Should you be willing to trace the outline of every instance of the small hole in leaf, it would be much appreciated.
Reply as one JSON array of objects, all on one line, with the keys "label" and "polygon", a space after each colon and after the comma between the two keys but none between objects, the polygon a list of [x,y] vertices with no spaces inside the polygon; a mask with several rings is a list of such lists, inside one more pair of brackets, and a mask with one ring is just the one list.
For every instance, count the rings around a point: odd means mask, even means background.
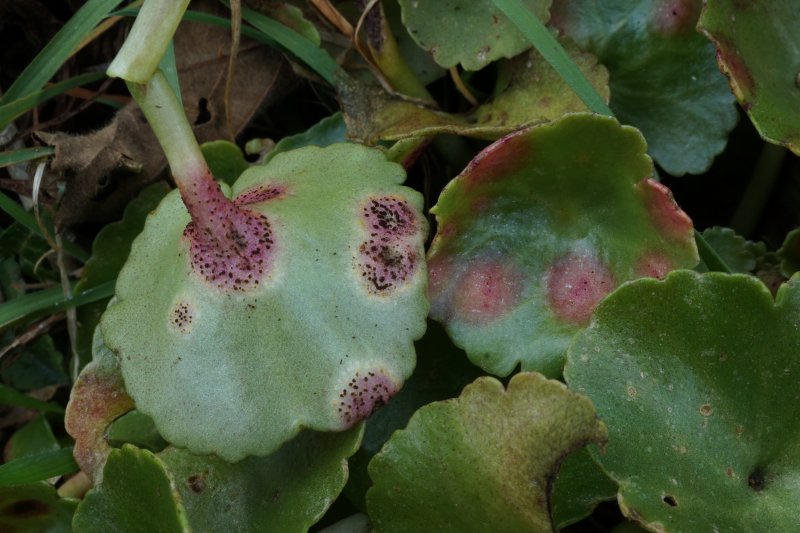
[{"label": "small hole in leaf", "polygon": [[198,125],[206,123],[211,120],[211,115],[208,109],[208,101],[205,97],[201,97],[198,102],[198,112],[195,120],[193,125]]},{"label": "small hole in leaf", "polygon": [[672,507],[676,507],[678,505],[676,499],[671,495],[667,495],[662,498],[663,502]]},{"label": "small hole in leaf", "polygon": [[752,489],[757,492],[763,490],[765,484],[765,480],[764,471],[760,468],[756,468],[748,477],[748,486]]}]

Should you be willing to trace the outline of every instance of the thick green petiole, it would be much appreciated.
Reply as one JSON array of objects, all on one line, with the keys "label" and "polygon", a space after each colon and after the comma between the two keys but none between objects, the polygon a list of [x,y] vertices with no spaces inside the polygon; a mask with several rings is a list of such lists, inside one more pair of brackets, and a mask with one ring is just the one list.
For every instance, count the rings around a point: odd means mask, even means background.
[{"label": "thick green petiole", "polygon": [[129,81],[127,85],[131,94],[141,108],[165,153],[177,185],[182,190],[190,187],[189,178],[207,166],[193,132],[182,107],[166,78],[160,71],[156,71],[147,84],[140,84]]},{"label": "thick green petiole", "polygon": [[112,77],[118,77],[130,82],[146,84],[154,74],[189,4],[189,0],[146,0],[138,14],[130,33],[117,55],[107,70],[107,74]]}]

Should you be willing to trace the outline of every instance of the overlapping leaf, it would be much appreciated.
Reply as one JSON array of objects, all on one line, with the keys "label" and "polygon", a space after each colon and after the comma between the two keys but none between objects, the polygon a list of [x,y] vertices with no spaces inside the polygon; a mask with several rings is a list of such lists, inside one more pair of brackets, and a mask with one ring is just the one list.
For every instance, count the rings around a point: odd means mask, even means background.
[{"label": "overlapping leaf", "polygon": [[567,390],[562,383],[548,380],[538,374],[521,373],[513,376],[506,391],[498,380],[488,377],[480,378],[466,388],[458,399],[435,403],[422,408],[413,416],[406,429],[395,433],[383,449],[370,463],[370,474],[375,484],[367,494],[369,514],[376,531],[548,531],[552,529],[549,513],[550,480],[555,474],[561,459],[587,443],[603,441],[607,430],[596,418],[592,404],[584,397]]},{"label": "overlapping leaf", "polygon": [[571,344],[565,375],[571,388],[589,395],[609,429],[609,443],[604,454],[595,454],[595,458],[620,485],[619,501],[625,513],[651,528],[669,531],[793,531],[800,527],[795,507],[800,495],[800,418],[797,406],[800,393],[800,329],[796,326],[800,308],[800,279],[795,278],[780,290],[775,301],[763,283],[749,276],[679,271],[668,276],[665,281],[639,280],[620,288],[598,307],[590,327]]},{"label": "overlapping leaf", "polygon": [[[436,1],[400,0],[403,21],[411,36],[424,49],[429,50],[438,64],[446,68],[461,64],[466,70],[479,70],[496,59],[513,57],[531,46],[528,42],[510,21],[488,0],[444,0]],[[535,12],[539,18],[546,22],[549,17],[549,8],[552,0],[523,0],[527,7]]]},{"label": "overlapping leaf", "polygon": [[578,113],[551,124],[537,126],[503,138],[479,154],[461,174],[446,187],[433,210],[440,224],[429,254],[431,316],[445,324],[456,344],[464,348],[474,363],[497,375],[507,375],[521,362],[523,370],[536,370],[552,376],[560,374],[568,341],[574,333],[587,324],[595,305],[622,282],[641,276],[661,277],[673,268],[694,266],[698,260],[690,220],[675,204],[667,188],[647,178],[653,172],[642,137],[634,128],[622,127],[611,118]]},{"label": "overlapping leaf", "polygon": [[189,217],[177,193],[169,194],[149,220],[117,282],[117,301],[109,307],[101,324],[106,344],[118,353],[126,387],[139,410],[151,417],[166,440],[199,453],[214,453],[232,462],[248,455],[266,455],[297,434],[302,427],[340,431],[363,419],[397,392],[414,367],[413,340],[423,334],[427,309],[422,243],[427,230],[420,194],[399,185],[405,177],[400,166],[387,162],[379,151],[352,144],[339,144],[323,148],[309,147],[278,155],[267,166],[251,168],[237,180],[231,195],[240,209],[268,217],[272,243],[263,283],[255,287],[229,291],[213,284],[191,269],[189,243],[183,236]]},{"label": "overlapping leaf", "polygon": [[[468,116],[450,114],[421,106],[403,99],[390,96],[380,89],[366,86],[354,82],[340,87],[340,95],[348,127],[348,134],[371,144],[383,140],[397,140],[411,137],[441,134],[454,134],[492,140],[534,123],[555,120],[568,113],[586,111],[586,106],[536,50],[532,50],[502,65],[509,82],[497,97],[480,106]],[[592,55],[578,50],[574,45],[566,44],[568,53],[597,91],[607,101],[609,96],[607,71]]]},{"label": "overlapping leaf", "polygon": [[347,478],[347,459],[359,446],[363,428],[359,426],[342,433],[304,433],[267,457],[249,457],[232,465],[214,456],[198,456],[172,446],[157,455],[127,444],[110,453],[104,471],[103,482],[87,494],[76,515],[75,524],[76,531],[153,531],[236,532],[259,531],[304,532],[322,516],[341,490]]},{"label": "overlapping leaf", "polygon": [[736,123],[737,115],[733,105],[734,99],[715,63],[713,47],[694,30],[701,8],[701,0],[607,0],[600,2],[589,0],[556,0],[553,5],[551,22],[585,49],[595,54],[610,73],[611,97],[610,106],[621,122],[638,127],[647,139],[653,159],[670,174],[701,173],[709,167],[714,157],[723,150],[728,134]]},{"label": "overlapping leaf", "polygon": [[790,0],[740,2],[732,0],[707,0],[698,26],[716,46],[719,65],[728,78],[734,93],[760,133],[766,140],[785,146],[800,156],[800,55],[800,47],[797,37],[800,32],[800,12],[796,3]]}]

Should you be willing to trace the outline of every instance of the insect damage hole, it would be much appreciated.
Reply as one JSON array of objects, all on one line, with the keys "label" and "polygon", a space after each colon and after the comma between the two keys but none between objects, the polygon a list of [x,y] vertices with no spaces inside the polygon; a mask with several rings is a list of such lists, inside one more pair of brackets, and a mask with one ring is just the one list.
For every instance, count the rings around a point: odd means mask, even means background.
[{"label": "insect damage hole", "polygon": [[675,507],[679,506],[674,496],[670,495],[667,495],[663,496],[662,501],[666,504],[671,507]]}]

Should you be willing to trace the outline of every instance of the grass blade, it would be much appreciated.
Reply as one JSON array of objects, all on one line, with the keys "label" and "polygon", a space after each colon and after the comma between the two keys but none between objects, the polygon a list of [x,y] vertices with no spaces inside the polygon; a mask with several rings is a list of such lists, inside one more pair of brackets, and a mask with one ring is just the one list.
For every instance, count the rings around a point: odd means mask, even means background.
[{"label": "grass blade", "polygon": [[49,79],[53,76],[79,45],[83,38],[119,4],[121,0],[88,0],[48,43],[14,82],[0,99],[0,106],[39,91]]},{"label": "grass blade", "polygon": [[[24,209],[21,205],[0,191],[0,210],[4,211],[18,222],[37,235],[44,237],[42,231],[32,214]],[[73,257],[83,262],[88,260],[89,254],[71,242],[65,241],[63,245],[64,251]]]},{"label": "grass blade", "polygon": [[0,168],[13,165],[27,161],[33,160],[53,155],[55,150],[51,147],[36,147],[32,148],[29,148],[0,152]]},{"label": "grass blade", "polygon": [[115,280],[98,285],[70,298],[65,297],[61,287],[55,287],[28,294],[0,304],[0,331],[19,320],[41,313],[50,314],[69,308],[77,307],[113,296]]},{"label": "grass blade", "polygon": [[64,413],[64,409],[60,406],[56,404],[42,401],[26,395],[7,385],[0,384],[0,405],[9,405],[38,410],[44,412]]},{"label": "grass blade", "polygon": [[342,71],[340,67],[328,53],[308,39],[284,25],[252,9],[242,6],[242,18],[275,42],[282,48],[294,55],[332,85],[336,85],[336,77],[341,75]]},{"label": "grass blade", "polygon": [[[243,6],[243,18],[254,26],[242,26],[241,31],[242,35],[273,47],[278,47],[291,53],[300,59],[327,81],[333,85],[337,76],[344,72],[330,55],[311,41],[276,21],[262,14],[249,9]],[[182,19],[230,29],[231,24],[229,19],[187,9]],[[112,16],[134,16],[138,13],[138,9],[126,8],[113,13]]]},{"label": "grass blade", "polygon": [[0,129],[4,128],[8,123],[36,106],[73,88],[100,80],[106,77],[105,73],[99,71],[82,74],[54,84],[45,89],[28,94],[25,96],[15,100],[9,101],[0,106]]},{"label": "grass blade", "polygon": [[36,482],[78,471],[80,467],[74,462],[72,446],[53,451],[22,457],[4,464],[0,466],[0,487],[18,485]]},{"label": "grass blade", "polygon": [[533,12],[526,8],[521,0],[492,0],[495,6],[507,16],[512,22],[587,106],[592,112],[613,117],[613,113],[568,55],[558,41]]}]

